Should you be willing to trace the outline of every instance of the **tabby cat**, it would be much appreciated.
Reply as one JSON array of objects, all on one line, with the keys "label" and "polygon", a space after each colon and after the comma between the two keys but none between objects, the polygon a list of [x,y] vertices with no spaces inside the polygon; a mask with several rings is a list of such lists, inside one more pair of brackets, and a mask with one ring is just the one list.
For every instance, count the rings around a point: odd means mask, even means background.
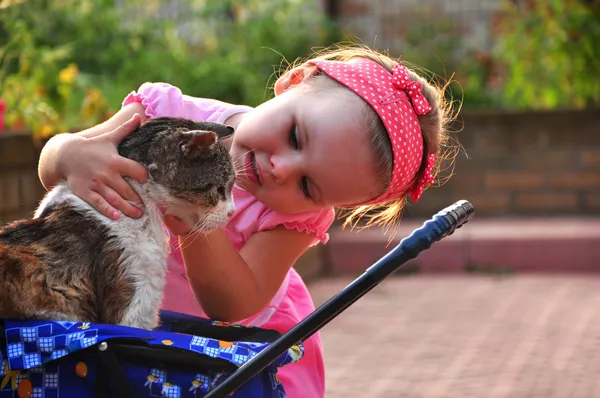
[{"label": "tabby cat", "polygon": [[116,220],[107,218],[71,192],[66,182],[61,182],[44,197],[33,218],[13,222],[0,229],[0,318],[65,320],[117,324],[146,329],[153,329],[158,323],[158,311],[164,288],[168,249],[168,240],[162,225],[161,211],[177,216],[199,232],[208,232],[226,224],[234,209],[232,190],[235,174],[233,162],[222,140],[233,133],[233,128],[219,124],[176,118],[156,118],[146,122],[122,141],[118,148],[120,154],[141,164],[148,170],[149,180],[143,184],[127,179],[143,201],[144,213],[140,220],[123,216]]}]

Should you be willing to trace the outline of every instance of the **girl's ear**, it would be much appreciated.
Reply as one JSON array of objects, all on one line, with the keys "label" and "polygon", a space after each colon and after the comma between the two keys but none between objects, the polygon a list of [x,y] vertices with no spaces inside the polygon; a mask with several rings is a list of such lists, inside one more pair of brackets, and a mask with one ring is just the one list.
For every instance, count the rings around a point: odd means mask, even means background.
[{"label": "girl's ear", "polygon": [[292,69],[288,71],[278,78],[275,84],[274,89],[275,95],[279,95],[286,91],[290,88],[295,86],[301,83],[305,80],[311,78],[318,73],[318,68],[314,65],[306,63],[302,65]]}]

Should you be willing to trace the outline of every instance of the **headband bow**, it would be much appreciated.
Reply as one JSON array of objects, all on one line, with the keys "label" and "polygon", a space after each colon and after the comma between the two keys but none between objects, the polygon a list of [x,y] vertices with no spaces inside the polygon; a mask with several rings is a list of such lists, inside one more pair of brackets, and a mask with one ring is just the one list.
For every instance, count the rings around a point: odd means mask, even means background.
[{"label": "headband bow", "polygon": [[420,82],[412,81],[411,82],[407,67],[401,65],[396,65],[393,70],[392,75],[392,83],[395,88],[406,93],[410,100],[417,115],[423,115],[428,113],[432,108],[428,103],[422,92],[422,87]]},{"label": "headband bow", "polygon": [[356,58],[347,62],[337,61],[315,60],[309,61],[327,75],[355,92],[373,108],[385,126],[392,145],[394,161],[391,181],[384,193],[364,204],[374,204],[397,199],[408,193],[413,201],[417,201],[425,188],[434,182],[433,173],[435,161],[435,154],[428,154],[426,161],[426,167],[419,179],[415,183],[415,178],[422,164],[424,147],[422,133],[417,115],[427,114],[432,108],[422,93],[421,83],[411,81],[408,69],[402,65],[396,65],[391,73],[379,64],[367,58]]}]

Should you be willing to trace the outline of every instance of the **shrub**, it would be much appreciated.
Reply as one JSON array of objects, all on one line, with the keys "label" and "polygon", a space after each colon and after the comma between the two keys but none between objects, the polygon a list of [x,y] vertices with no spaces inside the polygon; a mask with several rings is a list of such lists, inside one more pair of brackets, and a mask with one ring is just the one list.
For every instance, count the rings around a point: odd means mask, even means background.
[{"label": "shrub", "polygon": [[269,97],[268,81],[283,59],[294,59],[307,53],[312,46],[326,45],[335,39],[335,28],[321,14],[314,3],[295,0],[195,1],[124,0],[115,5],[115,0],[24,0],[14,2],[0,12],[0,96],[6,103],[6,121],[8,129],[30,131],[39,136],[86,127],[103,121],[115,112],[126,95],[146,81],[164,81],[180,87],[186,94],[214,98],[229,102],[257,105]]}]

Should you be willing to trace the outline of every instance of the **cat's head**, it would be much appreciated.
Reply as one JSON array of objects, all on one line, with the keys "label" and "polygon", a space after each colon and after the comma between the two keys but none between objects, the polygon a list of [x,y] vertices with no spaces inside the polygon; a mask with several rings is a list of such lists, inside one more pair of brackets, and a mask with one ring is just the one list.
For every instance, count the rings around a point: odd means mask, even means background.
[{"label": "cat's head", "polygon": [[235,178],[235,169],[230,155],[222,140],[233,133],[233,128],[220,124],[208,122],[195,122],[187,119],[163,117],[149,120],[119,144],[119,153],[142,164],[148,170],[149,179],[145,189],[147,198],[165,210],[166,214],[177,216],[197,231],[208,232],[226,224],[234,210],[232,191]]}]

